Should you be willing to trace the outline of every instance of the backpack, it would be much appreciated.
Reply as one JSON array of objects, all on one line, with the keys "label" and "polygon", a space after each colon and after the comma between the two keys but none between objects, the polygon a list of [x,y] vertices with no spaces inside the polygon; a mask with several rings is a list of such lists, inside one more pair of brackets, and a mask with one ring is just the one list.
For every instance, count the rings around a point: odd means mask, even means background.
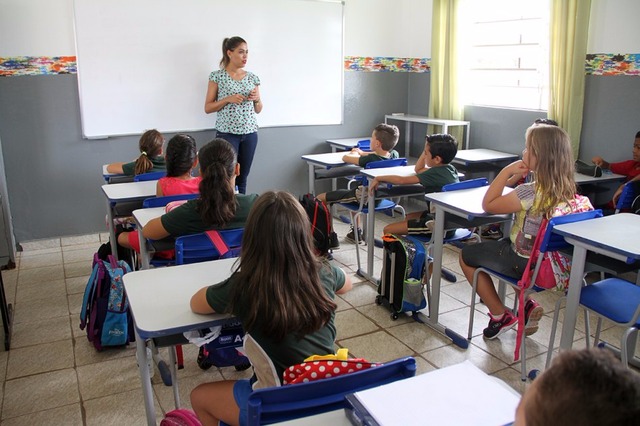
[{"label": "backpack", "polygon": [[[205,344],[200,347],[197,362],[198,366],[203,370],[208,370],[211,366],[221,367],[234,366],[237,371],[242,371],[250,367],[250,360],[235,348],[243,343],[244,331],[240,322],[236,320],[232,320],[222,325],[219,336],[211,342]],[[208,331],[204,330],[200,333]]]},{"label": "backpack", "polygon": [[370,362],[362,358],[348,358],[348,349],[341,347],[336,354],[322,355],[313,355],[305,359],[303,363],[297,364],[289,367],[282,373],[282,385],[289,385],[335,377],[379,366],[383,364]]},{"label": "backpack", "polygon": [[313,194],[307,193],[300,198],[300,202],[307,213],[311,223],[316,251],[317,249],[319,255],[326,255],[329,251],[331,235],[333,234],[331,216],[329,209],[325,203],[315,198]]},{"label": "backpack", "polygon": [[167,412],[164,417],[160,422],[160,426],[200,426],[202,425],[197,416],[193,411],[186,409],[174,409],[174,410]]},{"label": "backpack", "polygon": [[80,317],[80,330],[87,329],[87,339],[100,351],[107,346],[122,346],[134,340],[133,327],[133,322],[131,317],[123,283],[123,275],[131,271],[129,265],[121,260],[117,262],[111,254],[107,255],[108,260],[101,260],[98,253],[94,253],[92,272],[85,289]]}]

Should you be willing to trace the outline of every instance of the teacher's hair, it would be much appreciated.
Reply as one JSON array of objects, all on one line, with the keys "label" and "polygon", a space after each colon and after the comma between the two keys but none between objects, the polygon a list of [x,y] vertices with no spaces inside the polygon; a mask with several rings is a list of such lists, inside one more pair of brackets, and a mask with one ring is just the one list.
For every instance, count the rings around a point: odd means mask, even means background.
[{"label": "teacher's hair", "polygon": [[161,154],[164,138],[160,132],[154,129],[144,132],[139,141],[139,149],[141,154],[135,162],[134,174],[137,175],[147,173],[153,168],[153,164],[151,158],[159,156]]},{"label": "teacher's hair", "polygon": [[199,185],[200,197],[197,203],[196,209],[205,225],[216,228],[224,227],[235,215],[236,209],[236,203],[234,189],[231,182],[235,172],[237,157],[232,145],[224,139],[216,138],[200,149],[198,155],[202,180]]},{"label": "teacher's hair", "polygon": [[235,37],[225,38],[222,43],[222,58],[220,62],[220,68],[223,69],[229,64],[230,60],[229,55],[228,57],[227,51],[231,50],[232,51],[236,49],[240,44],[245,43],[246,45],[246,41],[242,38],[238,36],[233,36]]}]

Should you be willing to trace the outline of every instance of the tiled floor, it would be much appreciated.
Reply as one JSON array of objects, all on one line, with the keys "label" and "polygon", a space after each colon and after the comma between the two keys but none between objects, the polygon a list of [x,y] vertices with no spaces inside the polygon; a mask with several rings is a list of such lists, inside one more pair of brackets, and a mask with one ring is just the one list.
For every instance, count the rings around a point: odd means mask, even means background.
[{"label": "tiled floor", "polygon": [[[24,243],[15,269],[2,272],[8,299],[15,307],[12,347],[9,352],[0,352],[1,406],[0,426],[21,425],[145,425],[145,415],[134,347],[96,352],[79,329],[79,316],[82,294],[88,278],[93,254],[107,236],[102,234]],[[388,310],[375,304],[376,288],[355,275],[356,265],[355,247],[343,241],[340,249],[334,252],[335,261],[352,275],[355,284],[352,291],[338,298],[337,329],[339,346],[348,348],[351,354],[374,361],[386,361],[408,355],[417,358],[419,374],[468,359],[484,371],[505,381],[520,393],[529,385],[519,380],[519,363],[513,363],[515,331],[510,331],[497,340],[485,341],[480,335],[487,322],[486,309],[482,304],[477,305],[474,337],[468,350],[460,350],[445,338],[405,316],[392,322]],[[468,321],[470,290],[459,269],[457,248],[445,249],[444,264],[458,275],[456,283],[443,282],[441,301],[441,322],[465,336]],[[197,350],[193,346],[185,349],[186,368],[178,372],[183,405],[189,407],[189,391],[201,382],[250,376],[250,371],[238,373],[232,368],[200,370],[195,363]],[[543,368],[551,322],[550,313],[558,296],[550,291],[537,296],[546,313],[539,332],[527,339],[527,369]],[[158,419],[173,406],[171,388],[163,386],[157,371],[153,380]],[[582,319],[577,324],[576,347],[584,347],[584,325]],[[610,327],[604,333],[604,340],[618,342],[621,330]],[[381,249],[376,249],[376,273],[381,270]],[[342,237],[347,233],[347,225],[336,224],[338,234]],[[379,232],[390,218],[383,216],[377,220]]]}]

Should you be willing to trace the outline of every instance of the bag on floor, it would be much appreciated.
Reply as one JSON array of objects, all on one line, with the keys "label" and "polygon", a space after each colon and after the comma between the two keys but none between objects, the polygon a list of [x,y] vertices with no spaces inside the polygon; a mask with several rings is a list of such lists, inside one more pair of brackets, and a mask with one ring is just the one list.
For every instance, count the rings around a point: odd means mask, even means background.
[{"label": "bag on floor", "polygon": [[195,413],[193,411],[186,409],[176,409],[166,413],[164,417],[160,422],[160,426],[200,426],[202,425]]},{"label": "bag on floor", "polygon": [[243,345],[244,329],[239,321],[232,321],[223,325],[219,336],[211,342],[207,343],[200,347],[197,362],[198,365],[201,369],[206,370],[213,366],[218,367],[223,367],[234,366],[238,372],[250,367],[249,359],[235,348]]},{"label": "bag on floor", "polygon": [[325,203],[315,198],[313,194],[304,194],[300,199],[300,202],[307,213],[310,220],[313,232],[315,247],[319,255],[323,256],[328,254],[330,246],[330,239],[333,232],[330,212],[329,209]]},{"label": "bag on floor", "polygon": [[99,259],[99,253],[94,254],[92,273],[85,289],[80,317],[80,330],[87,329],[87,339],[100,351],[107,346],[122,346],[134,340],[133,325],[123,283],[123,275],[131,271],[128,264],[122,260],[117,261],[110,254],[107,261]]},{"label": "bag on floor", "polygon": [[404,312],[414,312],[426,308],[426,301],[423,290],[424,286],[422,282],[426,257],[425,249],[422,244],[407,237],[388,234],[383,237],[383,269],[376,302],[380,304],[387,302],[392,312],[392,318],[396,319],[398,314]]}]

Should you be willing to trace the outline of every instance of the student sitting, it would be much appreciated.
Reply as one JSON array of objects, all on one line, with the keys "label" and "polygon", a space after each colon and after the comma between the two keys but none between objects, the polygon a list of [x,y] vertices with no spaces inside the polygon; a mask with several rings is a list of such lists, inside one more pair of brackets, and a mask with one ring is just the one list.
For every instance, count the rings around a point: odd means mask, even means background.
[{"label": "student sitting", "polygon": [[540,376],[536,378],[524,394],[516,410],[514,426],[578,425],[585,426],[616,426],[637,424],[640,417],[640,375],[634,371],[625,368],[609,351],[597,348],[582,350],[570,350],[561,352],[550,367]]},{"label": "student sitting", "polygon": [[156,196],[165,196],[185,194],[193,194],[199,192],[200,177],[194,177],[191,175],[192,169],[196,167],[198,162],[197,157],[197,149],[195,139],[189,135],[183,134],[177,134],[168,141],[166,150],[165,159],[167,175],[158,180]]},{"label": "student sitting", "polygon": [[[404,176],[388,175],[376,177],[370,187],[370,191],[374,191],[380,184],[386,182],[394,184],[415,184],[419,183],[423,186],[426,193],[441,191],[444,185],[459,181],[456,168],[450,164],[457,152],[457,142],[454,137],[448,134],[435,134],[426,136],[424,151],[421,154],[415,166],[416,175],[410,176]],[[432,233],[433,227],[433,217],[428,209],[423,212],[417,212],[408,214],[405,221],[397,222],[385,226],[384,232],[399,235]]]},{"label": "student sitting", "polygon": [[[199,186],[200,198],[190,200],[160,217],[153,219],[146,224],[142,231],[145,238],[159,240],[170,236],[175,237],[199,233],[212,229],[228,229],[244,227],[250,209],[257,197],[257,194],[235,194],[235,179],[239,172],[239,166],[236,160],[236,155],[230,143],[222,139],[215,139],[203,147],[198,154],[201,175],[202,179]],[[138,237],[131,232],[119,234],[118,243],[127,248],[133,248],[139,252]]]},{"label": "student sitting", "polygon": [[[262,348],[273,363],[280,380],[284,369],[299,363],[309,356],[334,352],[336,332],[334,321],[336,307],[334,295],[344,293],[351,289],[351,279],[339,268],[316,256],[309,219],[299,201],[290,193],[270,191],[260,196],[251,210],[245,229],[239,265],[230,278],[220,283],[200,289],[191,299],[191,309],[199,314],[230,313],[241,321],[244,328]],[[198,385],[191,393],[191,404],[203,425],[217,425],[219,420],[231,425],[246,424],[248,395],[252,392],[252,382],[248,380],[226,380]]]},{"label": "student sitting", "polygon": [[[371,162],[395,158],[399,158],[399,154],[393,149],[398,142],[399,134],[399,129],[395,126],[382,123],[376,126],[372,133],[370,146],[373,152],[366,152],[354,147],[349,154],[343,155],[343,161],[347,163],[354,164],[364,167]],[[329,204],[340,202],[360,202],[357,194],[358,188],[350,190],[346,189],[342,190],[337,190],[319,194],[316,198]],[[355,243],[354,228],[352,224],[350,231],[345,238],[347,241]],[[356,226],[360,242],[364,242],[361,228]],[[337,241],[332,243],[332,248],[337,248]]]},{"label": "student sitting", "polygon": [[143,174],[148,172],[165,171],[165,160],[162,155],[163,149],[164,138],[161,133],[154,129],[143,132],[139,142],[140,155],[136,161],[126,163],[120,162],[107,165],[107,172],[111,173],[124,174],[128,176]]},{"label": "student sitting", "polygon": [[[604,169],[608,169],[614,173],[624,175],[627,177],[626,182],[640,180],[640,130],[635,134],[635,139],[633,145],[633,159],[620,162],[612,163],[605,161],[602,157],[598,156],[592,158],[592,163]],[[612,202],[607,207],[610,209],[615,209],[615,205],[623,190],[625,184],[622,184],[615,192],[612,198]]]}]

